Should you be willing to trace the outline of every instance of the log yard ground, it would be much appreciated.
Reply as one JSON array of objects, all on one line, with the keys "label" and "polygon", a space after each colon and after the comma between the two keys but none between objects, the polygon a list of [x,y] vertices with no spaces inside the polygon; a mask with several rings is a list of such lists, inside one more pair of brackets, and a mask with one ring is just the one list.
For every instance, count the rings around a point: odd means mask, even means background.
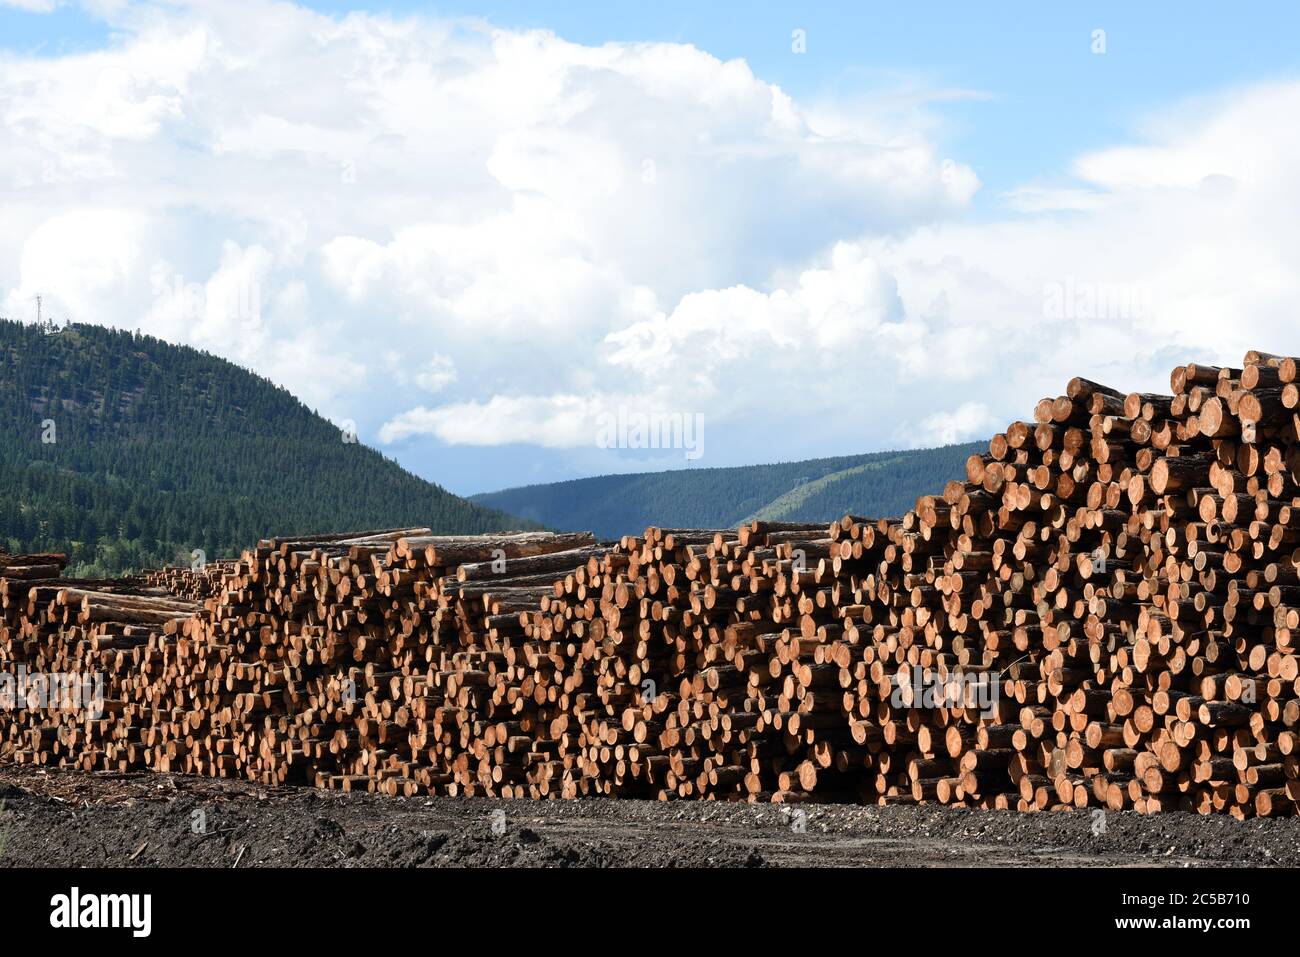
[{"label": "log yard ground", "polygon": [[1178,813],[1147,815],[1091,809],[1034,814],[925,805],[905,806],[806,805],[800,808],[730,802],[617,800],[536,801],[438,797],[406,798],[294,788],[266,789],[238,781],[141,772],[114,774],[9,767],[0,769],[0,866],[131,867],[184,866],[209,867],[324,866],[363,867],[768,867],[772,866],[887,867],[1019,866],[1122,867],[1267,867],[1300,865],[1300,820],[1296,818],[1236,820],[1227,816]]}]

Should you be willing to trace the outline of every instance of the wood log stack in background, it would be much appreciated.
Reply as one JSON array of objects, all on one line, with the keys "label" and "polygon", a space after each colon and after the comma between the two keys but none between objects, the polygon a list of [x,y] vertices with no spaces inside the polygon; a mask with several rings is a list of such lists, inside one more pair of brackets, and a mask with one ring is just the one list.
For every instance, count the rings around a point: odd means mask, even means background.
[{"label": "wood log stack in background", "polygon": [[58,577],[66,565],[66,555],[59,554],[10,555],[0,550],[0,578],[16,581],[45,579]]},{"label": "wood log stack in background", "polygon": [[15,761],[94,768],[144,768],[400,794],[481,794],[531,798],[593,796],[900,803],[923,801],[1025,810],[1089,807],[1270,816],[1295,814],[1300,796],[1300,574],[1300,377],[1295,359],[1251,352],[1239,370],[1190,365],[1173,370],[1171,395],[1124,394],[1081,378],[993,439],[964,476],[899,519],[846,518],[826,526],[756,522],[735,530],[658,528],[605,545],[585,533],[444,537],[419,528],[263,542],[238,560],[196,571],[168,569],[132,584],[52,582],[17,568],[1,585],[0,663],[36,671],[91,669],[105,676],[102,716],[36,709],[0,712],[0,741]]},{"label": "wood log stack in background", "polygon": [[188,598],[197,602],[209,597],[219,591],[226,574],[236,569],[236,560],[221,560],[210,562],[197,562],[189,568],[174,566],[146,571],[142,577],[148,585],[158,587],[178,597]]}]

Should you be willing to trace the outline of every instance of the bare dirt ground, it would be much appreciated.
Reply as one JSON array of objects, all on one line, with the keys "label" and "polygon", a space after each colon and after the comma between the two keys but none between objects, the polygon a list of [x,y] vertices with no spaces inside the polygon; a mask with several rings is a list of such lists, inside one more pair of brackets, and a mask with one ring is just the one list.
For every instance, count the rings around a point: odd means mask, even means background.
[{"label": "bare dirt ground", "polygon": [[265,791],[246,783],[152,774],[106,775],[0,767],[0,867],[42,866],[135,867],[379,866],[562,867],[960,866],[1175,867],[1300,865],[1300,819],[1237,821],[1224,817],[1067,812],[1026,815],[939,807],[811,805],[789,810],[773,805],[615,800],[531,802],[467,798],[398,798],[294,789]]}]

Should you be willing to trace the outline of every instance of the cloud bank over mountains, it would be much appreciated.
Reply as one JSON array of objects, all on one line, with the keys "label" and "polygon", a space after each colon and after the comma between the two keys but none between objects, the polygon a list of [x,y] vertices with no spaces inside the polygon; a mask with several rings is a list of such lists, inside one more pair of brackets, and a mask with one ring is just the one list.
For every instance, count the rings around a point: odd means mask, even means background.
[{"label": "cloud bank over mountains", "polygon": [[241,0],[222,4],[113,7],[114,43],[96,52],[0,59],[0,218],[0,312],[28,318],[39,293],[54,316],[144,331],[221,354],[270,377],[334,419],[356,421],[362,438],[437,479],[436,457],[483,462],[478,490],[516,483],[485,450],[519,445],[584,472],[629,468],[619,451],[596,448],[600,419],[620,408],[702,415],[709,433],[707,466],[963,440],[986,435],[1080,372],[1129,388],[1159,388],[1176,360],[1236,361],[1247,347],[1281,347],[1295,338],[1300,226],[1295,217],[1300,131],[1280,121],[1300,108],[1300,82],[1260,85],[1214,100],[1172,106],[1126,143],[1087,154],[1004,197],[999,217],[971,215],[977,172],[939,146],[935,116],[798,102],[738,61],[669,43],[575,44],[545,32],[501,30],[480,22],[315,13],[291,4]]}]

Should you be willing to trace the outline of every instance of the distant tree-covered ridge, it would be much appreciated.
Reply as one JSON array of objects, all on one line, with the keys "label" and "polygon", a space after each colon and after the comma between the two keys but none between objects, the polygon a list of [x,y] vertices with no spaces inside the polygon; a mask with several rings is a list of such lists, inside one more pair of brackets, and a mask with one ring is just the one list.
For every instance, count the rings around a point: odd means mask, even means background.
[{"label": "distant tree-covered ridge", "polygon": [[0,319],[0,548],[13,552],[67,551],[71,574],[106,575],[183,560],[200,548],[208,558],[228,557],[268,535],[425,525],[444,533],[469,533],[537,526],[456,496],[408,472],[373,449],[343,440],[340,429],[267,380],[213,355],[142,335],[85,324],[53,329]]},{"label": "distant tree-covered ridge", "polygon": [[941,492],[948,479],[964,478],[966,459],[974,452],[987,451],[986,441],[930,449],[876,453],[764,465],[611,475],[516,488],[473,496],[470,500],[564,530],[589,529],[606,538],[641,533],[649,524],[664,527],[729,527],[753,518],[827,523],[846,514],[879,517],[898,516],[913,506],[918,496]]}]

